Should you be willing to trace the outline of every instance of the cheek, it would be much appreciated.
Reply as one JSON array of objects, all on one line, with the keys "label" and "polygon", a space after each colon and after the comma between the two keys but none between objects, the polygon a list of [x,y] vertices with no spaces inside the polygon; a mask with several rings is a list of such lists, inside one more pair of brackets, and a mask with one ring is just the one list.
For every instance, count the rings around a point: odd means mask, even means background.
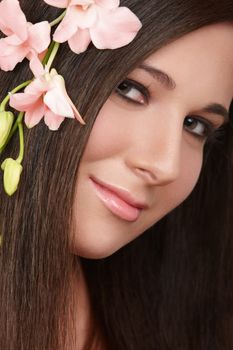
[{"label": "cheek", "polygon": [[198,181],[200,174],[202,166],[203,158],[203,154],[201,150],[194,150],[189,148],[186,143],[186,148],[184,145],[181,153],[180,166],[180,174],[176,181],[156,189],[154,189],[156,197],[157,195],[159,199],[159,205],[156,201],[154,209],[156,213],[157,208],[159,208],[159,218],[167,214],[178,206],[190,195]]},{"label": "cheek", "polygon": [[122,115],[123,111],[117,108],[113,108],[111,101],[107,101],[100,111],[92,129],[90,136],[87,143],[83,157],[83,160],[88,161],[94,161],[99,160],[105,158],[113,157],[118,154],[119,154],[120,150],[128,148],[129,139],[129,135],[127,135],[127,129],[123,119],[126,119],[126,110],[123,117]]},{"label": "cheek", "polygon": [[178,178],[176,183],[172,184],[170,189],[171,193],[174,191],[175,201],[176,199],[176,206],[182,202],[190,195],[194,188],[199,178],[202,167],[203,159],[203,153],[201,150],[197,151],[193,151],[190,153],[187,147],[182,153],[180,173],[180,177]]}]

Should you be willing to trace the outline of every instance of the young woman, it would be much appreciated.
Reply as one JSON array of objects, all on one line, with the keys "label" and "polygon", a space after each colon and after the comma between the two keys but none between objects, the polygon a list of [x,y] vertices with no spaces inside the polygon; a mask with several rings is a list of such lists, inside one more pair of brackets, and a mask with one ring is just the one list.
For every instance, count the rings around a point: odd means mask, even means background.
[{"label": "young woman", "polygon": [[[57,132],[50,131],[42,122],[25,133],[25,156],[19,189],[9,198],[1,187],[1,231],[3,239],[0,256],[0,348],[10,350],[85,350],[208,350],[233,349],[232,322],[233,312],[233,237],[232,232],[233,186],[233,5],[232,0],[217,1],[177,0],[127,0],[120,3],[135,12],[142,23],[142,29],[130,44],[117,50],[99,50],[91,45],[82,55],[76,55],[63,44],[53,64],[64,77],[69,93],[87,124],[83,126],[72,120],[66,120]],[[20,4],[31,23],[46,20],[51,21],[59,15],[60,11],[41,2],[22,0]],[[31,77],[27,62],[16,67],[12,73],[0,72],[1,99],[15,86]],[[10,154],[17,153],[18,141],[16,136],[2,155],[2,161]]]}]

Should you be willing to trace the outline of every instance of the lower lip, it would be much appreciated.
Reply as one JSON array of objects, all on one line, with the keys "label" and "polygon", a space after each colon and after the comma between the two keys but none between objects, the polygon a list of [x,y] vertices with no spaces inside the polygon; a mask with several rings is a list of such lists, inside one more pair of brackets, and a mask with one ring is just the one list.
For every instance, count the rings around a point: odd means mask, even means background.
[{"label": "lower lip", "polygon": [[96,193],[98,197],[109,210],[116,215],[121,218],[128,221],[136,221],[140,215],[141,209],[134,207],[127,203],[115,194],[106,188],[100,185],[91,179],[91,181],[94,187],[95,193]]}]

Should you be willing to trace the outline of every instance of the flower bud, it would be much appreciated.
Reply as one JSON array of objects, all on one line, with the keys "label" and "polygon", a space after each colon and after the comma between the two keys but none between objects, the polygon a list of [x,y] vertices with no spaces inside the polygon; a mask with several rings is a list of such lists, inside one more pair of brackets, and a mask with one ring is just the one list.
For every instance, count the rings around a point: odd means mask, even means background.
[{"label": "flower bud", "polygon": [[3,179],[5,192],[10,196],[14,194],[17,190],[20,179],[20,176],[23,169],[22,165],[20,164],[15,160],[11,158],[8,158],[3,162],[1,167],[4,172],[4,176]]},{"label": "flower bud", "polygon": [[0,147],[1,149],[4,145],[8,137],[11,130],[14,119],[14,116],[12,112],[11,112],[4,111],[0,112]]}]

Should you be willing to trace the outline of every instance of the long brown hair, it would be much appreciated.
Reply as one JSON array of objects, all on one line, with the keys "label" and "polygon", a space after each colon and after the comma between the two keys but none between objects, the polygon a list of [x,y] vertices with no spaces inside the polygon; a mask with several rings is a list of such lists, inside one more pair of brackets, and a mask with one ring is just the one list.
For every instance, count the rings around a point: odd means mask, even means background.
[{"label": "long brown hair", "polygon": [[[55,62],[55,67],[65,78],[70,95],[85,119],[87,126],[81,127],[77,122],[66,120],[58,132],[50,132],[41,122],[37,127],[26,131],[26,153],[19,191],[11,198],[7,197],[0,185],[0,220],[3,243],[0,253],[0,349],[15,350],[58,350],[71,349],[68,337],[72,328],[71,276],[81,263],[88,284],[94,316],[110,350],[220,350],[233,348],[233,232],[233,106],[230,110],[230,123],[224,127],[214,141],[206,142],[203,167],[198,183],[189,198],[137,239],[106,259],[96,260],[81,259],[70,254],[69,244],[72,221],[72,210],[77,173],[83,150],[98,112],[114,88],[125,78],[127,74],[151,53],[168,43],[202,26],[219,22],[233,21],[233,0],[146,0],[126,0],[121,2],[137,14],[144,26],[132,44],[120,49],[99,51],[92,46],[83,54],[75,55],[64,44]],[[36,22],[46,19],[53,20],[60,12],[40,1],[21,0],[20,3],[29,21]],[[1,100],[9,90],[28,78],[30,74],[26,64],[17,66],[13,73],[0,73],[0,94]],[[18,140],[16,136],[3,158],[16,153]]]}]

